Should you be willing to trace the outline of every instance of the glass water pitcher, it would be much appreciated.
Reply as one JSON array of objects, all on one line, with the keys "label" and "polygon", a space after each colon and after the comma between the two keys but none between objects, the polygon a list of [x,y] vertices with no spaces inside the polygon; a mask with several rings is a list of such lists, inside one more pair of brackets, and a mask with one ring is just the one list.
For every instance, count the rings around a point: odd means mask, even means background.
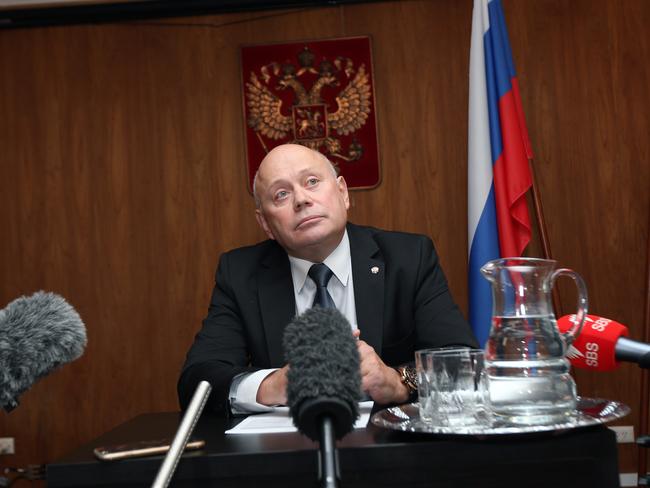
[{"label": "glass water pitcher", "polygon": [[[491,408],[494,416],[516,424],[542,424],[562,422],[575,412],[577,401],[576,385],[569,372],[571,366],[565,356],[567,349],[580,332],[587,312],[588,301],[586,287],[581,276],[569,269],[555,269],[556,261],[534,258],[505,258],[488,262],[481,269],[482,274],[492,284],[493,298],[493,312],[491,328],[485,351],[485,358]],[[559,331],[552,306],[552,288],[556,278],[562,275],[570,276],[578,287],[578,309],[574,326],[563,334]]]}]

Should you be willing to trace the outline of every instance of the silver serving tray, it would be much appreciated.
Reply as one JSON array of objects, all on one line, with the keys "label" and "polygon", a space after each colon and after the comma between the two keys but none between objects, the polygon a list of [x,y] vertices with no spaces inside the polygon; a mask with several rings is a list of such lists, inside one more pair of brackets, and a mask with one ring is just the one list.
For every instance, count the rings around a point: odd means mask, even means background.
[{"label": "silver serving tray", "polygon": [[516,434],[556,431],[561,431],[607,423],[625,416],[630,412],[630,408],[625,404],[610,400],[595,398],[579,398],[576,411],[561,422],[556,423],[527,425],[510,423],[504,420],[499,420],[484,418],[482,422],[478,422],[461,425],[436,425],[432,423],[426,423],[420,420],[418,403],[414,403],[388,408],[375,413],[370,421],[377,426],[398,431],[420,433],[455,435],[493,435]]}]

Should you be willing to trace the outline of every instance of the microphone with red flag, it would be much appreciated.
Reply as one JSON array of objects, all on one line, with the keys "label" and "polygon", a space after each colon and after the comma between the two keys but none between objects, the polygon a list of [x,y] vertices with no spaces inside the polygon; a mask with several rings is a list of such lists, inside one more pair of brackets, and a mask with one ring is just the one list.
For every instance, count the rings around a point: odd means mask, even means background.
[{"label": "microphone with red flag", "polygon": [[[582,330],[568,350],[566,356],[574,367],[603,371],[609,371],[618,367],[620,361],[637,363],[641,367],[646,369],[650,368],[650,345],[626,338],[628,331],[627,327],[613,320],[593,315],[587,315]],[[557,320],[559,331],[564,332],[574,325],[576,319],[574,315],[566,315]]]}]

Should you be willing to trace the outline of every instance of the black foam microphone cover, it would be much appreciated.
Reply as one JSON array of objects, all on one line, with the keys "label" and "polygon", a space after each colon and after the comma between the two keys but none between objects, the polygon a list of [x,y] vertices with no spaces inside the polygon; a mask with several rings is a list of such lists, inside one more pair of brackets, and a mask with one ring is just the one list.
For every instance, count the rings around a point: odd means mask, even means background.
[{"label": "black foam microphone cover", "polygon": [[335,436],[339,439],[352,430],[355,422],[359,415],[358,403],[361,399],[360,361],[356,343],[349,322],[337,309],[314,307],[299,316],[295,317],[285,330],[283,340],[286,361],[289,365],[287,393],[287,400],[294,423],[299,430],[312,440],[319,440],[320,418],[327,416],[332,420]]}]

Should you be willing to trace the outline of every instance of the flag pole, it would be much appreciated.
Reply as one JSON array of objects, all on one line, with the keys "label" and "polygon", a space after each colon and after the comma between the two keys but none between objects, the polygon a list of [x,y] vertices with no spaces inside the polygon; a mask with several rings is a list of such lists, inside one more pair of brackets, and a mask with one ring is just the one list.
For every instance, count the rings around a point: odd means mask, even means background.
[{"label": "flag pole", "polygon": [[[531,190],[537,225],[539,231],[542,248],[543,257],[546,259],[553,259],[550,243],[546,226],[543,208],[536,176],[535,169],[533,163],[533,158],[528,158],[528,161],[531,174],[532,183]],[[562,306],[558,289],[557,287],[552,287],[552,300],[556,316],[562,315]]]}]

